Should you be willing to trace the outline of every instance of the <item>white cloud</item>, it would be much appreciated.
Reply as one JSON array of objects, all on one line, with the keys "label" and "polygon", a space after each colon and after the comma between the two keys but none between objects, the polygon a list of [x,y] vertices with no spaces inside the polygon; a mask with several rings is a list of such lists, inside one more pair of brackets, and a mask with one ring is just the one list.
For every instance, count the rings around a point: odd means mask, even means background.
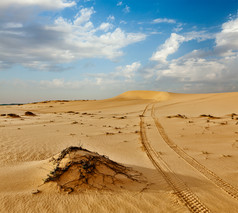
[{"label": "white cloud", "polygon": [[117,4],[117,6],[122,6],[123,2],[121,1],[120,0]]},{"label": "white cloud", "polygon": [[73,20],[69,20],[59,17],[55,20],[53,24],[41,25],[35,23],[24,25],[24,23],[6,22],[4,26],[5,28],[0,29],[0,61],[8,62],[1,67],[11,66],[15,64],[20,64],[31,69],[46,70],[51,68],[56,71],[60,69],[59,63],[67,63],[86,58],[101,58],[114,59],[123,55],[122,48],[145,39],[147,35],[140,33],[128,33],[119,28],[113,29],[113,25],[109,23],[103,22],[99,26],[95,26],[91,21],[91,17],[95,12],[93,8],[81,8],[80,10]]},{"label": "white cloud", "polygon": [[[238,18],[230,20],[223,24],[220,32],[215,34],[208,33],[204,31],[193,31],[180,35],[173,33],[171,35],[158,49],[152,56],[151,60],[155,61],[154,64],[151,64],[141,69],[141,73],[146,81],[156,85],[162,85],[169,90],[174,87],[178,90],[180,86],[180,91],[199,92],[211,92],[237,91],[238,87],[238,77],[237,73],[238,61]],[[187,42],[195,39],[198,42],[204,41],[209,39],[215,39],[215,44],[211,50],[198,49],[191,52],[176,59],[167,60],[168,55],[175,53],[183,42]]]},{"label": "white cloud", "polygon": [[157,23],[155,24],[160,23],[164,23],[175,24],[176,22],[177,21],[173,19],[163,18],[157,18],[159,19],[155,19],[154,18],[153,23]]},{"label": "white cloud", "polygon": [[215,50],[221,55],[229,55],[233,53],[231,52],[238,51],[238,18],[237,18],[233,20],[230,20],[222,25],[222,31],[216,34],[216,45]]},{"label": "white cloud", "polygon": [[127,4],[123,10],[124,13],[129,13],[130,12],[130,8]]},{"label": "white cloud", "polygon": [[127,22],[123,20],[122,21],[121,19],[120,24],[127,24]]},{"label": "white cloud", "polygon": [[214,38],[214,36],[206,33],[205,31],[201,31],[197,32],[196,31],[192,31],[190,32],[183,34],[185,35],[181,35],[174,33],[172,33],[169,38],[165,41],[165,43],[160,46],[156,52],[155,51],[150,59],[150,60],[155,61],[164,62],[162,63],[167,63],[167,57],[172,54],[178,51],[178,50],[180,46],[183,42],[187,42],[192,40],[196,40],[199,42],[209,39]]},{"label": "white cloud", "polygon": [[177,33],[183,30],[183,24],[179,23],[178,25],[177,23],[177,26],[173,28],[173,32],[174,31]]},{"label": "white cloud", "polygon": [[107,19],[107,21],[111,21],[111,22],[115,20],[115,17],[113,15],[109,15]]},{"label": "white cloud", "polygon": [[63,79],[54,79],[50,80],[42,80],[38,83],[41,87],[52,88],[58,88],[71,89],[75,89],[79,88],[88,84],[93,84],[87,79],[86,79],[79,81],[78,80],[74,81],[66,81]]},{"label": "white cloud", "polygon": [[76,5],[75,1],[59,0],[3,0],[1,1],[0,2],[0,8],[5,8],[14,6],[15,7],[27,7],[32,6],[30,7],[35,7],[35,6],[50,10],[55,9],[62,9],[67,7],[71,7]]},{"label": "white cloud", "polygon": [[113,85],[114,86],[119,86],[124,84],[130,82],[130,83],[135,82],[135,77],[137,74],[137,73],[141,67],[141,63],[139,62],[133,62],[132,64],[121,66],[116,67],[114,72],[106,73],[99,73],[87,75],[89,76],[93,79],[90,80],[93,82],[95,82],[96,85],[105,87]]},{"label": "white cloud", "polygon": [[205,92],[230,92],[238,90],[238,77],[237,73],[238,61],[238,54],[231,56],[223,57],[219,59],[217,58],[212,58],[188,57],[188,58],[183,56],[177,59],[174,59],[165,64],[162,65],[159,63],[150,67],[145,67],[141,69],[144,80],[147,84],[154,85],[156,90],[156,85],[164,89],[162,90],[177,92],[193,92],[198,93]]},{"label": "white cloud", "polygon": [[140,33],[124,33],[120,28],[116,28],[113,32],[109,32],[100,36],[99,38],[95,38],[95,43],[96,45],[98,41],[98,46],[100,45],[99,49],[101,54],[106,56],[108,58],[114,58],[122,55],[122,53],[120,50],[121,48],[126,46],[132,43],[138,42],[145,39],[146,37],[144,34]]},{"label": "white cloud", "polygon": [[56,87],[65,87],[65,84],[63,79],[54,79],[51,81],[44,81],[44,80],[39,83],[43,86],[54,87],[58,88]]},{"label": "white cloud", "polygon": [[52,88],[57,88],[74,89],[79,88],[83,86],[91,86],[95,88],[96,86],[100,86],[100,88],[107,88],[112,85],[115,86],[119,86],[119,88],[121,84],[129,82],[133,82],[133,78],[135,77],[136,73],[140,68],[142,63],[138,62],[133,62],[132,64],[121,66],[116,67],[114,72],[108,73],[102,73],[90,74],[87,76],[89,77],[84,79],[79,81],[79,80],[72,81],[72,80],[67,81],[64,79],[58,79],[58,78],[50,80],[41,80],[39,83],[41,87]]},{"label": "white cloud", "polygon": [[102,23],[99,27],[98,29],[106,32],[113,28],[113,25],[109,23]]},{"label": "white cloud", "polygon": [[3,28],[22,28],[23,27],[22,23],[16,23],[18,22],[13,23],[15,22],[10,22],[5,24],[4,23]]},{"label": "white cloud", "polygon": [[181,81],[191,82],[196,81],[211,81],[216,79],[220,77],[225,68],[224,64],[220,62],[215,60],[213,61],[200,58],[196,59],[193,58],[185,60],[181,59],[174,60],[169,64],[167,68],[158,70],[157,73],[157,77],[158,79],[162,77],[172,77],[180,80]]},{"label": "white cloud", "polygon": [[185,41],[186,40],[184,36],[179,35],[175,33],[172,33],[169,39],[166,40],[164,44],[159,47],[158,51],[154,52],[150,60],[164,62],[166,62],[168,55],[175,53],[178,49],[181,43]]},{"label": "white cloud", "polygon": [[188,32],[184,34],[185,39],[186,37],[185,41],[197,40],[199,42],[204,41],[210,39],[214,39],[215,37],[215,35],[210,33],[208,33],[205,31],[190,31],[192,32]]},{"label": "white cloud", "polygon": [[121,2],[120,0],[117,4],[118,7],[120,7],[124,5],[125,5],[125,6],[122,11],[125,13],[129,13],[130,11],[130,7],[127,5],[123,4],[122,0]]},{"label": "white cloud", "polygon": [[112,74],[115,76],[119,76],[123,77],[127,79],[131,79],[135,76],[136,70],[137,72],[140,67],[141,67],[141,63],[139,62],[133,62],[135,63],[130,64],[132,65],[120,66],[115,69],[118,70],[114,73]]},{"label": "white cloud", "polygon": [[93,7],[90,8],[84,8],[79,11],[79,13],[77,13],[76,17],[75,15],[74,25],[81,25],[85,23],[89,22],[90,19],[92,14],[96,12],[94,11]]}]

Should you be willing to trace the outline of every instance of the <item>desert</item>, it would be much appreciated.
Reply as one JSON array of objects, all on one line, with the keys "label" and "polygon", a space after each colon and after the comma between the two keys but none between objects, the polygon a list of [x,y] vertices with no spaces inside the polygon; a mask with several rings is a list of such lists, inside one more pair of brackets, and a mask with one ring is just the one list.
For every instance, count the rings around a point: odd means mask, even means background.
[{"label": "desert", "polygon": [[1,212],[236,212],[238,208],[238,177],[237,173],[238,157],[238,116],[237,107],[238,93],[187,94],[152,91],[129,91],[115,97],[103,100],[53,101],[48,101],[19,105],[0,107],[0,200]]},{"label": "desert", "polygon": [[118,0],[0,0],[0,213],[185,213],[190,212],[238,213],[238,16],[238,0],[203,0],[199,1],[179,0],[142,0],[136,1]]}]

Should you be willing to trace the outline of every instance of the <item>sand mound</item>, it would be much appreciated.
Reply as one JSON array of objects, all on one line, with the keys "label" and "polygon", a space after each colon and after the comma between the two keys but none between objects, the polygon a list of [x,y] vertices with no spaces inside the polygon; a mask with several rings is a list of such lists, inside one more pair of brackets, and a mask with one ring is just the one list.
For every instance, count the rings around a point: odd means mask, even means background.
[{"label": "sand mound", "polygon": [[150,99],[158,101],[161,101],[168,100],[171,94],[172,93],[165,92],[153,91],[149,91],[138,90],[134,91],[128,91],[117,96],[114,98],[123,99]]},{"label": "sand mound", "polygon": [[51,160],[54,165],[54,169],[50,173],[44,181],[44,185],[50,182],[56,183],[60,192],[81,192],[87,190],[110,190],[112,191],[125,189],[130,190],[142,190],[146,183],[145,179],[140,173],[129,168],[119,164],[111,160],[105,156],[100,155],[97,153],[89,151],[80,147],[69,147],[64,150],[55,158]]}]

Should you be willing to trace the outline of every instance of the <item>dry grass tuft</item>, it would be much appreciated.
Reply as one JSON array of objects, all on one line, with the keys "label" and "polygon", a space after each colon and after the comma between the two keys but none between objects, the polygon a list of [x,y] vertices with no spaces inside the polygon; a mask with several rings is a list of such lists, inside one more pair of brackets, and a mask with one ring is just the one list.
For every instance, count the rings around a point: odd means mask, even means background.
[{"label": "dry grass tuft", "polygon": [[223,154],[222,157],[226,157],[224,158],[228,157],[232,157],[232,156],[228,154],[228,155]]},{"label": "dry grass tuft", "polygon": [[20,118],[20,116],[16,114],[12,113],[7,114],[8,117],[15,118]]},{"label": "dry grass tuft", "polygon": [[126,119],[128,117],[126,116],[122,116],[117,119]]},{"label": "dry grass tuft", "polygon": [[212,119],[220,119],[220,117],[216,117],[209,114],[208,115],[204,114],[201,114],[200,117],[204,117]]},{"label": "dry grass tuft", "polygon": [[52,162],[55,166],[48,176],[44,181],[45,184],[49,182],[56,182],[61,192],[65,192],[69,193],[74,192],[81,192],[87,190],[118,190],[140,184],[144,184],[146,183],[145,179],[139,172],[135,171],[128,167],[126,167],[111,160],[107,157],[94,152],[91,152],[81,147],[74,147],[72,146],[65,149],[59,154],[58,158],[52,158]]},{"label": "dry grass tuft", "polygon": [[73,111],[67,111],[67,113],[71,114],[75,114],[75,112]]},{"label": "dry grass tuft", "polygon": [[106,132],[106,135],[114,135],[115,133]]},{"label": "dry grass tuft", "polygon": [[202,154],[207,154],[205,155],[212,154],[206,151],[202,151]]},{"label": "dry grass tuft", "polygon": [[29,116],[35,116],[37,115],[32,112],[28,111],[24,113],[26,114],[24,115]]},{"label": "dry grass tuft", "polygon": [[166,117],[168,118],[179,118],[186,119],[188,118],[184,115],[178,114],[177,115],[169,116]]},{"label": "dry grass tuft", "polygon": [[79,124],[77,123],[79,122],[75,121],[70,124]]}]

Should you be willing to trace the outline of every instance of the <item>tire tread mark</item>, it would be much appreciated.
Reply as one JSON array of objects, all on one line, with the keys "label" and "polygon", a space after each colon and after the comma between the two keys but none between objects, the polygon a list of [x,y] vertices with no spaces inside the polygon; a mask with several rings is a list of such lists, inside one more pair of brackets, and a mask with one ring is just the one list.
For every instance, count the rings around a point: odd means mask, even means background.
[{"label": "tire tread mark", "polygon": [[156,125],[157,129],[165,142],[167,143],[169,147],[175,151],[178,155],[190,165],[201,173],[208,179],[212,182],[219,188],[226,192],[227,194],[236,199],[238,199],[238,189],[237,189],[233,186],[225,181],[213,172],[200,163],[185,152],[179,147],[169,138],[160,122],[159,122],[157,117],[155,115],[154,104],[152,107],[151,115]]},{"label": "tire tread mark", "polygon": [[[147,138],[146,132],[144,124],[144,115],[148,109],[148,108],[150,104],[148,104],[145,109],[141,117],[140,118],[140,128],[141,142],[146,153],[149,158],[157,170],[158,170],[165,180],[173,190],[174,192],[178,197],[188,208],[191,212],[199,213],[202,212],[207,213],[211,211],[203,204],[201,202],[195,194],[187,187],[185,183],[174,174],[163,160],[156,152],[151,146]],[[164,171],[168,171],[167,173]]]}]

